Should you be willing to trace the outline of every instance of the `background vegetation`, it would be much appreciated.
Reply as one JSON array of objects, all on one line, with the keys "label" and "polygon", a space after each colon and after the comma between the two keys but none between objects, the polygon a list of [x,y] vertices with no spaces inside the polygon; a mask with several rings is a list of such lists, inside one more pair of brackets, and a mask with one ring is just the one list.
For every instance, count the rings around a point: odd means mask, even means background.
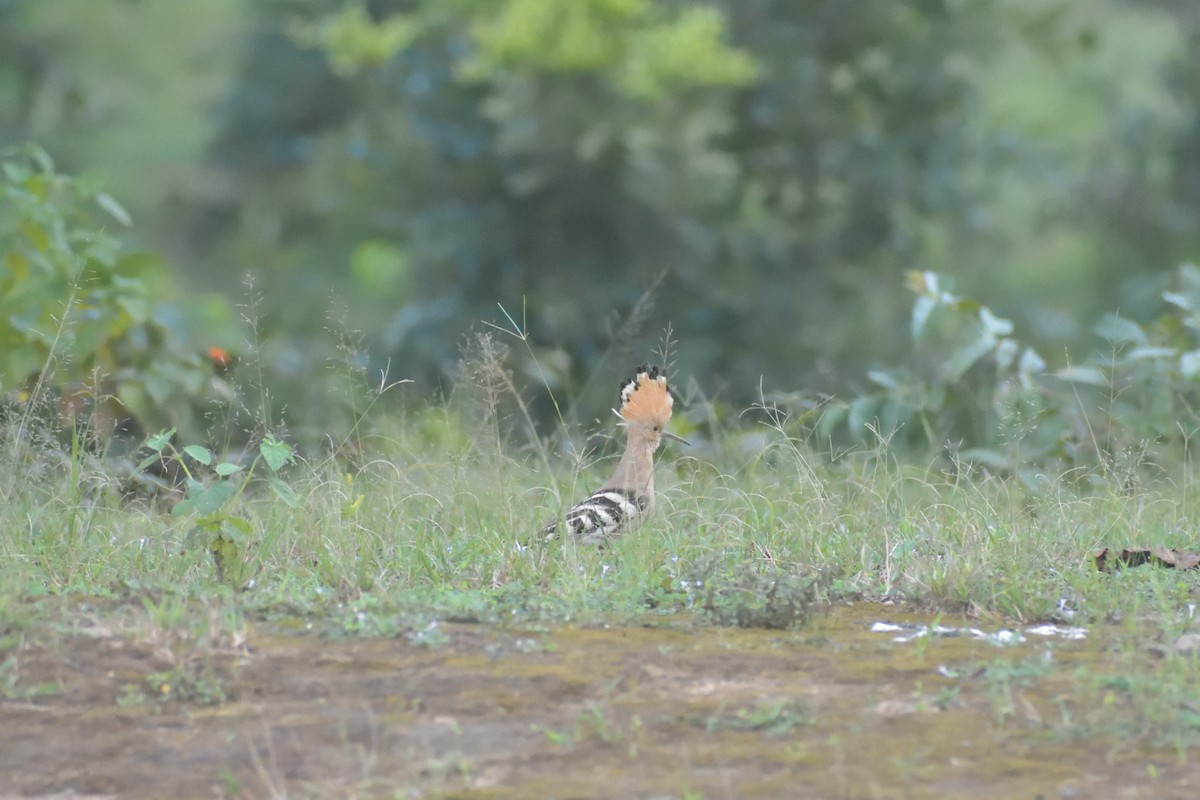
[{"label": "background vegetation", "polygon": [[[737,409],[768,393],[801,389],[852,399],[879,389],[866,371],[911,361],[909,270],[950,276],[960,294],[984,300],[1038,355],[1026,377],[1113,352],[1112,341],[1092,331],[1105,311],[1145,324],[1172,312],[1162,299],[1179,264],[1196,256],[1200,189],[1197,65],[1188,55],[1200,32],[1200,13],[1192,3],[1054,0],[816,3],[619,0],[361,0],[221,0],[182,10],[170,0],[7,0],[0,4],[0,142],[38,142],[60,171],[99,186],[128,212],[94,225],[116,241],[113,259],[146,250],[157,254],[150,315],[195,354],[217,345],[235,354],[303,437],[347,429],[345,371],[417,381],[410,398],[451,385],[466,331],[512,312],[526,340],[513,362],[540,419],[552,409],[542,385],[581,402],[576,419],[590,420],[604,405],[588,400],[672,326],[679,341],[678,378]],[[99,367],[107,378],[137,361],[75,358],[61,382]],[[11,390],[29,377],[9,359],[0,381]],[[22,211],[6,202],[0,218],[11,231]],[[128,386],[121,400],[147,418]]]}]

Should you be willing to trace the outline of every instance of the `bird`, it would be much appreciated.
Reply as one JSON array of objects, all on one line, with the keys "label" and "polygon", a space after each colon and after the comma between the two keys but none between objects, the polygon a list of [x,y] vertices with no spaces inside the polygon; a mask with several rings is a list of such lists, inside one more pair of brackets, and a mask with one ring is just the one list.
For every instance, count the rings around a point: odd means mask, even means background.
[{"label": "bird", "polygon": [[[650,512],[655,502],[653,457],[663,438],[689,444],[686,440],[666,430],[671,417],[674,399],[665,374],[659,367],[642,365],[636,368],[634,377],[621,385],[619,397],[620,407],[613,410],[628,433],[625,448],[612,476],[602,487],[566,512],[561,519],[568,532],[585,544],[598,544],[623,531],[636,519]],[[542,531],[548,541],[557,537],[559,522],[555,521],[544,527]]]}]

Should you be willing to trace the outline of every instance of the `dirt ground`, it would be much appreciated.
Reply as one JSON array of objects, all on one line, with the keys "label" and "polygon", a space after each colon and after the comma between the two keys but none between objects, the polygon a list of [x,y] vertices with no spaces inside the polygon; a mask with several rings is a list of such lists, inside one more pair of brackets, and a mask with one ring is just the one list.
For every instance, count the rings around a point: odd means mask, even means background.
[{"label": "dirt ground", "polygon": [[[1149,752],[1077,740],[1058,727],[1072,670],[1065,667],[1008,692],[1012,711],[996,697],[996,683],[969,674],[979,662],[998,657],[995,645],[959,637],[904,645],[869,630],[871,620],[904,616],[876,606],[834,610],[807,629],[792,632],[750,631],[678,624],[671,627],[507,629],[480,625],[440,624],[435,636],[327,641],[311,635],[284,636],[256,629],[205,663],[171,673],[171,658],[158,648],[102,630],[67,636],[51,647],[27,644],[10,653],[10,697],[0,705],[0,797],[147,798],[363,797],[558,798],[1047,798],[1200,798],[1200,765],[1173,751]],[[1037,643],[1065,664],[1089,651],[1087,643]]]}]

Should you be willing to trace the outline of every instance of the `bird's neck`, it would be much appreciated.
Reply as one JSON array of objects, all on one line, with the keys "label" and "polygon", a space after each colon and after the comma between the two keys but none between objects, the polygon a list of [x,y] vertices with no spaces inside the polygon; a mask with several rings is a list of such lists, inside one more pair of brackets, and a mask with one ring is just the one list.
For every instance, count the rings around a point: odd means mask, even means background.
[{"label": "bird's neck", "polygon": [[653,450],[644,439],[631,430],[628,437],[626,447],[619,461],[612,477],[602,488],[632,492],[639,498],[643,498],[648,502],[652,502],[654,494],[653,475]]}]

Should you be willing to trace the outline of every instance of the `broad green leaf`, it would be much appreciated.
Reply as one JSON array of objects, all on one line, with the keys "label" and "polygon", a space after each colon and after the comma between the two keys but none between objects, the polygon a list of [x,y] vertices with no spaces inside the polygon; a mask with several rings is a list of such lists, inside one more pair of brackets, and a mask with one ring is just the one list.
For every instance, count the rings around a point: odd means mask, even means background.
[{"label": "broad green leaf", "polygon": [[879,417],[880,431],[885,434],[897,430],[910,420],[915,410],[904,394],[889,394],[879,407]]},{"label": "broad green leaf", "polygon": [[1183,310],[1188,311],[1193,310],[1191,298],[1182,293],[1172,292],[1163,292],[1162,298],[1167,302]]},{"label": "broad green leaf", "polygon": [[1175,348],[1163,347],[1146,346],[1144,347],[1137,347],[1129,351],[1126,356],[1126,360],[1131,362],[1149,359],[1164,358],[1174,358],[1179,353]]},{"label": "broad green leaf", "polygon": [[209,487],[190,495],[186,500],[176,505],[172,510],[172,516],[180,516],[190,511],[195,511],[201,514],[211,514],[219,510],[233,497],[237,490],[237,484],[231,481],[223,480],[215,483]]},{"label": "broad green leaf", "polygon": [[1142,328],[1137,323],[1114,314],[1105,314],[1092,329],[1095,334],[1111,342],[1141,345],[1146,343],[1146,335]]},{"label": "broad green leaf", "polygon": [[833,436],[838,426],[846,419],[848,408],[845,404],[832,402],[827,404],[822,408],[820,417],[816,425],[816,433],[823,439]]},{"label": "broad green leaf", "polygon": [[132,226],[132,218],[123,206],[107,193],[100,192],[95,195],[94,199],[98,205],[118,222],[126,227]]},{"label": "broad green leaf", "polygon": [[892,373],[884,370],[872,370],[867,372],[867,377],[873,382],[886,389],[893,390],[899,388],[900,383]]},{"label": "broad green leaf", "polygon": [[1104,387],[1109,386],[1111,382],[1103,370],[1095,367],[1073,366],[1058,370],[1054,375],[1057,378],[1071,382]]},{"label": "broad green leaf", "polygon": [[290,508],[294,508],[298,506],[299,502],[299,495],[289,484],[274,476],[270,476],[268,479],[269,484],[275,492],[278,497],[282,501]]},{"label": "broad green leaf", "polygon": [[995,348],[996,340],[992,337],[984,334],[970,344],[957,349],[943,365],[943,371],[947,380],[953,383],[960,379],[967,370]]},{"label": "broad green leaf", "polygon": [[259,449],[260,453],[272,472],[276,472],[285,464],[290,462],[293,457],[293,451],[290,445],[279,441],[269,433],[260,444]]},{"label": "broad green leaf", "polygon": [[163,430],[147,439],[144,446],[153,450],[159,453],[169,442],[177,430],[173,427],[167,430]]},{"label": "broad green leaf", "polygon": [[866,436],[866,425],[874,420],[880,400],[879,396],[868,395],[857,398],[850,404],[847,422],[848,427],[853,436]]},{"label": "broad green leaf", "polygon": [[245,541],[252,537],[254,531],[251,523],[247,520],[241,517],[233,516],[222,516],[220,519],[221,529],[223,533],[235,541],[240,542]]},{"label": "broad green leaf", "polygon": [[925,327],[932,313],[938,304],[936,299],[928,295],[920,295],[914,303],[911,318],[911,335],[914,341],[920,341]]},{"label": "broad green leaf", "polygon": [[188,445],[183,448],[183,452],[198,462],[206,466],[211,465],[213,461],[213,455],[209,449],[199,445]]},{"label": "broad green leaf", "polygon": [[195,509],[202,514],[212,513],[223,507],[237,492],[238,486],[234,481],[222,480],[214,484],[195,498]]},{"label": "broad green leaf", "polygon": [[216,465],[214,469],[219,476],[224,477],[234,474],[244,469],[243,465],[239,465],[228,462],[221,462]]}]

